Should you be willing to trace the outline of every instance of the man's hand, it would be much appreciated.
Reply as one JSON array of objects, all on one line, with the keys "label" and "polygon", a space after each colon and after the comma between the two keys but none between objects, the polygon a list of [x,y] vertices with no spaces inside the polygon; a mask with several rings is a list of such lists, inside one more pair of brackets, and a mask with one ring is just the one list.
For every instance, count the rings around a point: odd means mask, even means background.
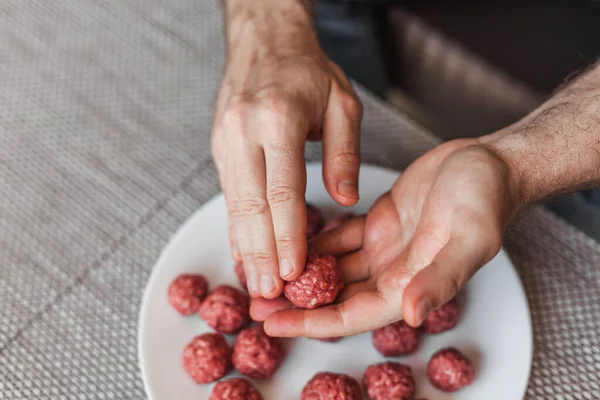
[{"label": "man's hand", "polygon": [[503,234],[510,219],[524,207],[556,194],[596,186],[600,183],[600,66],[596,66],[569,85],[523,120],[493,134],[477,139],[458,140],[446,143],[427,153],[410,166],[400,177],[391,190],[377,201],[364,219],[358,218],[314,240],[317,250],[341,256],[339,262],[347,286],[341,294],[337,304],[314,310],[290,309],[289,303],[282,298],[272,301],[255,299],[250,310],[254,319],[265,320],[265,329],[270,335],[327,337],[349,335],[378,328],[402,318],[411,325],[418,326],[429,312],[454,296],[478,269],[490,260],[500,249]]},{"label": "man's hand", "polygon": [[228,205],[232,254],[235,259],[243,259],[250,295],[272,298],[281,294],[284,280],[294,280],[303,270],[306,254],[306,218],[305,201],[306,177],[304,150],[306,140],[323,139],[323,176],[328,192],[339,203],[346,206],[355,204],[358,200],[359,132],[362,115],[361,105],[348,80],[340,69],[324,55],[320,48],[312,24],[307,0],[261,0],[257,1],[225,0],[227,25],[228,61],[216,106],[213,134],[213,152]]},{"label": "man's hand", "polygon": [[339,262],[346,285],[337,304],[314,310],[288,309],[289,305],[281,298],[275,301],[259,300],[252,303],[252,317],[260,320],[266,318],[265,329],[272,336],[310,336],[321,337],[350,335],[378,328],[403,318],[411,325],[418,326],[430,311],[452,298],[478,269],[493,257],[500,248],[505,227],[515,208],[507,166],[492,151],[475,140],[460,140],[444,144],[426,154],[410,166],[399,178],[390,191],[382,196],[373,206],[366,217],[356,218],[337,229],[315,239],[315,250],[341,255]]}]

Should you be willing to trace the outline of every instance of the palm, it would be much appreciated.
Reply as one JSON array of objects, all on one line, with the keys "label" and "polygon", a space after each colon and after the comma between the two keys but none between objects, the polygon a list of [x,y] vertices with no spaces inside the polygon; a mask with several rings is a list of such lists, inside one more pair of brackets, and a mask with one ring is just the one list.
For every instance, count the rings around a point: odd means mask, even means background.
[{"label": "palm", "polygon": [[287,310],[275,313],[267,319],[265,326],[270,333],[284,335],[332,336],[357,333],[382,326],[402,318],[414,325],[419,324],[427,311],[450,299],[478,268],[494,256],[500,247],[502,232],[511,212],[506,191],[507,178],[504,164],[471,139],[446,143],[429,152],[412,164],[395,183],[390,191],[378,199],[364,220],[357,219],[318,239],[315,245],[319,250],[341,254],[339,261],[347,285],[336,305],[311,311]]}]

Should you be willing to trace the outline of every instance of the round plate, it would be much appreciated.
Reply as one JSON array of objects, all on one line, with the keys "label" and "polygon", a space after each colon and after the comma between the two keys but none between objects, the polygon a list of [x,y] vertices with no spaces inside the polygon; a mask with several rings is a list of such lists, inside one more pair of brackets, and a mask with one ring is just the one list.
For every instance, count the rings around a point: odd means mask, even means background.
[{"label": "round plate", "polygon": [[[528,380],[532,356],[532,330],[528,306],[522,286],[514,268],[502,250],[490,263],[476,274],[462,293],[463,313],[459,325],[451,331],[436,335],[426,335],[418,352],[408,357],[392,358],[412,367],[417,386],[417,396],[435,400],[458,399],[510,400],[523,398]],[[223,195],[219,195],[207,203],[187,221],[173,237],[156,264],[144,294],[139,323],[139,352],[141,369],[146,391],[150,400],[190,400],[207,399],[214,385],[196,385],[181,367],[182,350],[193,337],[211,329],[196,315],[183,318],[169,304],[167,298],[168,285],[179,274],[187,272],[203,273],[209,280],[211,287],[225,282],[237,285],[228,246],[227,214]],[[342,339],[339,343],[326,343],[305,338],[287,340],[288,357],[273,379],[255,383],[266,400],[297,399],[305,383],[318,371],[345,372],[360,380],[362,373],[368,365],[385,360],[372,346],[370,333]],[[453,346],[463,351],[476,367],[476,379],[472,385],[454,394],[445,394],[433,388],[425,376],[425,365],[434,352],[446,346]],[[352,209],[357,213],[365,213],[377,197],[389,189],[399,173],[377,167],[364,165],[361,170],[360,181],[361,202]],[[328,218],[342,212],[342,208],[334,203],[327,193],[322,182],[320,164],[308,164],[308,182],[306,198],[321,209]]]}]

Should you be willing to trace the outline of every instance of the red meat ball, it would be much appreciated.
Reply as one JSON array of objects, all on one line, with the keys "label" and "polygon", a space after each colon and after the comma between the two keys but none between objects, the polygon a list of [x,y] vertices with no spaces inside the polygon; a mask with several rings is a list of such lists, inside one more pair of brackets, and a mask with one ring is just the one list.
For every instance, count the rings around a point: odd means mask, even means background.
[{"label": "red meat ball", "polygon": [[332,303],[344,286],[338,266],[334,257],[326,255],[311,254],[308,258],[304,271],[298,278],[285,284],[284,291],[285,296],[291,303],[300,308],[312,309]]},{"label": "red meat ball", "polygon": [[319,210],[311,204],[307,203],[306,206],[306,218],[307,222],[306,231],[306,236],[308,240],[309,240],[316,236],[320,232],[324,222],[323,216]]},{"label": "red meat ball", "polygon": [[319,372],[309,381],[303,389],[301,395],[301,400],[362,400],[362,395],[360,385],[353,377],[347,375],[328,372]]},{"label": "red meat ball", "polygon": [[459,321],[460,311],[458,300],[454,297],[453,299],[429,313],[422,325],[423,329],[428,333],[434,334],[443,332],[451,329],[455,327]]},{"label": "red meat ball", "polygon": [[221,334],[215,333],[206,333],[196,337],[185,348],[183,354],[183,366],[185,370],[194,380],[197,384],[204,384],[216,381],[226,375],[231,370],[231,351],[224,338]]},{"label": "red meat ball", "polygon": [[282,363],[284,358],[284,350],[278,338],[271,337],[266,334],[261,326],[255,326],[247,329],[240,332],[234,344],[232,360],[236,370],[242,374],[254,379],[265,379],[269,378],[275,373]]},{"label": "red meat ball", "polygon": [[446,392],[454,392],[472,383],[475,377],[474,368],[470,362],[461,352],[454,348],[446,348],[439,351],[433,355],[427,366],[427,374],[430,381],[436,388]]},{"label": "red meat ball", "polygon": [[235,272],[237,276],[239,282],[242,287],[246,289],[247,287],[247,280],[242,260],[235,263]]},{"label": "red meat ball", "polygon": [[175,279],[170,285],[168,291],[168,298],[171,305],[183,316],[188,316],[198,311],[198,309],[205,297],[208,290],[208,283],[205,277],[201,275],[191,274],[182,274]]},{"label": "red meat ball", "polygon": [[243,378],[231,378],[217,383],[213,389],[209,400],[261,400],[263,399],[261,395],[251,382]]},{"label": "red meat ball", "polygon": [[416,350],[419,344],[420,336],[420,331],[416,328],[410,326],[401,320],[373,331],[373,344],[382,355],[387,356],[398,356],[410,354]]},{"label": "red meat ball", "polygon": [[401,363],[391,362],[387,362],[369,366],[365,372],[363,378],[363,383],[370,399],[373,400],[411,400],[415,391],[415,382],[410,367]]},{"label": "red meat ball", "polygon": [[342,225],[343,223],[352,218],[355,216],[353,213],[344,213],[334,218],[325,224],[325,225],[322,230],[322,232],[327,232],[327,231],[335,229]]},{"label": "red meat ball", "polygon": [[244,327],[249,323],[249,301],[247,296],[239,290],[228,285],[220,285],[211,292],[200,307],[199,312],[200,317],[206,321],[212,328],[221,333],[233,333],[238,331]]}]

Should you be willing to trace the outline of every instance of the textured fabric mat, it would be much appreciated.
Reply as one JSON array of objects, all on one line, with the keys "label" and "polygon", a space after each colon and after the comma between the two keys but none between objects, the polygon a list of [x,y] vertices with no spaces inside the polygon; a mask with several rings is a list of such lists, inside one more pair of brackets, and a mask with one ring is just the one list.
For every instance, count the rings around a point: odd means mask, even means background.
[{"label": "textured fabric mat", "polygon": [[[218,0],[60,0],[3,0],[0,7],[0,399],[145,399],[136,355],[137,321],[142,291],[158,254],[181,223],[219,190],[209,148],[212,103],[223,65],[222,23]],[[519,270],[529,297],[534,323],[536,348],[528,399],[598,399],[600,367],[600,272],[600,246],[540,209],[535,209],[510,233],[507,246]],[[362,150],[366,162],[402,169],[438,141],[361,90],[366,112]],[[319,159],[319,149],[312,145],[307,152],[309,159]]]}]

